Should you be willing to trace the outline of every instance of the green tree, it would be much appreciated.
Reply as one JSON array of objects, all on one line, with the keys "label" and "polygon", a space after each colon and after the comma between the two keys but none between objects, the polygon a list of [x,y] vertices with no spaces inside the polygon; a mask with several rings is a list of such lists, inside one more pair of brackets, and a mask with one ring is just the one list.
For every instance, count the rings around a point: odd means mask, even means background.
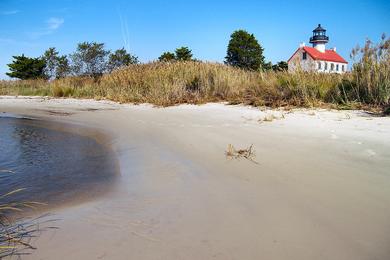
[{"label": "green tree", "polygon": [[281,61],[276,64],[272,66],[272,69],[275,71],[287,71],[288,69],[288,63],[284,61]]},{"label": "green tree", "polygon": [[76,51],[70,55],[72,62],[72,70],[75,75],[86,76],[90,76],[95,77],[100,76],[106,71],[107,67],[107,62],[108,64],[107,58],[110,52],[105,49],[104,43],[88,42],[83,42],[78,44]]},{"label": "green tree", "polygon": [[44,71],[45,67],[45,61],[41,58],[31,58],[27,57],[23,54],[20,56],[13,56],[13,62],[7,65],[10,71],[5,74],[12,78],[18,78],[23,80],[28,79],[46,78],[45,77]]},{"label": "green tree", "polygon": [[180,47],[175,50],[175,56],[176,60],[181,61],[188,61],[192,60],[193,55],[191,50],[187,47]]},{"label": "green tree", "polygon": [[45,62],[46,65],[44,71],[46,78],[51,79],[56,77],[56,71],[58,63],[58,56],[59,52],[58,51],[57,52],[55,47],[52,47],[45,51],[42,57],[42,58]]},{"label": "green tree", "polygon": [[45,51],[42,57],[42,58],[45,62],[46,66],[44,71],[46,78],[51,79],[57,78],[62,78],[67,76],[70,74],[71,70],[70,66],[69,61],[66,55],[60,56],[59,57],[59,53],[54,46]]},{"label": "green tree", "polygon": [[264,50],[260,45],[256,39],[253,34],[249,34],[246,30],[239,30],[232,33],[227,50],[227,54],[225,63],[229,65],[245,69],[252,70],[257,70],[262,69],[265,63],[264,61],[263,50]]},{"label": "green tree", "polygon": [[267,71],[272,70],[273,67],[272,62],[265,62],[262,66],[262,68],[260,68],[264,71]]},{"label": "green tree", "polygon": [[139,62],[137,57],[130,54],[123,48],[119,49],[109,55],[108,67],[108,71],[110,72],[121,67],[130,65],[131,64],[138,64]]},{"label": "green tree", "polygon": [[59,56],[57,60],[57,65],[55,77],[58,79],[59,78],[63,78],[67,76],[71,73],[71,67],[69,63],[69,60],[66,55],[62,55],[64,56]]},{"label": "green tree", "polygon": [[157,59],[161,62],[167,62],[176,60],[176,57],[174,53],[170,52],[165,52]]}]

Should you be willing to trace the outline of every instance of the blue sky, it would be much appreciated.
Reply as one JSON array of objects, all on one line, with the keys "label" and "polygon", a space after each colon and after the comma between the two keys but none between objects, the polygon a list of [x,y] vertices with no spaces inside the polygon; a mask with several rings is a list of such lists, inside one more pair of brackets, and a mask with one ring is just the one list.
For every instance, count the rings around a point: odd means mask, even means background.
[{"label": "blue sky", "polygon": [[0,78],[6,78],[5,73],[8,69],[6,65],[12,60],[12,55],[40,56],[48,48],[54,46],[63,54],[68,54],[74,51],[77,43],[83,41],[91,41],[104,42],[108,49],[127,48],[144,62],[156,59],[162,52],[173,50],[177,47],[186,46],[191,48],[195,57],[199,59],[222,62],[226,54],[226,47],[231,33],[237,29],[245,29],[254,34],[265,49],[265,59],[274,62],[288,59],[302,41],[307,43],[313,30],[319,22],[325,27],[330,38],[329,48],[336,45],[338,51],[344,58],[349,59],[350,50],[358,43],[362,44],[367,37],[376,41],[383,32],[390,35],[390,1],[324,1],[320,6],[318,1],[267,1],[243,0],[239,1],[221,0],[174,1],[144,0],[129,1],[119,0],[104,1],[94,0],[64,0],[60,1],[38,0],[0,0]]}]

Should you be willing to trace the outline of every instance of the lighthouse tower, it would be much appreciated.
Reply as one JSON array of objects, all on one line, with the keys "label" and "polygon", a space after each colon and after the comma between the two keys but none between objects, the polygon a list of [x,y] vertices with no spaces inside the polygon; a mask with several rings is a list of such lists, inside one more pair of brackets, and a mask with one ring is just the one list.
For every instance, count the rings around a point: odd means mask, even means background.
[{"label": "lighthouse tower", "polygon": [[310,39],[310,43],[312,44],[314,48],[323,53],[325,53],[326,48],[325,44],[328,43],[330,37],[326,36],[326,30],[320,26],[322,25],[318,23],[318,27],[313,30],[313,35]]},{"label": "lighthouse tower", "polygon": [[348,68],[348,62],[337,53],[335,48],[326,50],[326,44],[329,40],[329,38],[326,34],[326,30],[319,24],[317,28],[313,30],[313,35],[310,39],[310,43],[314,46],[312,47],[306,46],[302,43],[299,47],[290,58],[287,62],[288,62],[288,71],[291,72],[302,70],[305,71],[313,71],[327,73],[337,73],[341,74],[346,72]]}]

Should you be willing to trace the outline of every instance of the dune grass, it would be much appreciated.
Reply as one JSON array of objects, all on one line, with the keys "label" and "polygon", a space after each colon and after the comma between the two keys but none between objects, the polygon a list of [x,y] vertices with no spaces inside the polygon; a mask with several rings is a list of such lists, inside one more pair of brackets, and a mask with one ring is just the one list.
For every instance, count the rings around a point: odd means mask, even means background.
[{"label": "dune grass", "polygon": [[381,43],[374,45],[368,41],[363,48],[355,48],[353,52],[354,63],[351,71],[342,75],[299,71],[295,73],[267,71],[263,72],[247,71],[222,64],[195,61],[179,62],[156,62],[132,65],[104,75],[99,78],[77,77],[68,77],[51,81],[39,80],[17,81],[0,81],[0,95],[28,95],[104,99],[125,103],[150,103],[161,106],[166,106],[184,103],[191,103],[198,104],[208,102],[223,101],[235,104],[246,104],[256,106],[269,106],[273,107],[286,106],[312,107],[321,106],[329,106],[343,109],[367,107],[381,107],[384,111],[388,110],[390,97],[390,59],[389,54],[390,40],[383,37]]},{"label": "dune grass", "polygon": [[354,108],[363,105],[373,105],[379,106],[389,104],[389,79],[386,71],[385,81],[377,86],[367,85],[368,89],[379,88],[383,90],[364,93],[365,88],[360,77],[356,80],[356,75],[352,73],[342,75],[304,72],[289,73],[285,72],[258,72],[246,71],[221,64],[213,63],[190,62],[156,63],[133,65],[105,75],[98,79],[78,77],[70,77],[49,81],[40,80],[18,81],[0,81],[0,95],[16,95],[65,97],[107,99],[123,103],[150,103],[161,106],[167,106],[185,103],[201,104],[199,103],[224,101],[235,104],[241,103],[256,106],[269,106],[273,107],[286,106],[314,107],[326,104],[341,107]]}]

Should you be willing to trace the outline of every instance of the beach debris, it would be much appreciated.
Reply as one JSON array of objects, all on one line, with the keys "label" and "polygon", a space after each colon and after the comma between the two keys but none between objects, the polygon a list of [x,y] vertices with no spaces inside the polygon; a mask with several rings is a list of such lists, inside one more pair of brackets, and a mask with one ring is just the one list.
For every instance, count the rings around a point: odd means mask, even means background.
[{"label": "beach debris", "polygon": [[257,121],[261,123],[264,122],[271,122],[275,120],[278,120],[285,119],[285,115],[282,113],[281,115],[269,114],[266,115],[262,118]]},{"label": "beach debris", "polygon": [[225,152],[226,157],[229,159],[239,159],[244,158],[257,164],[259,163],[254,160],[256,156],[254,148],[253,149],[253,144],[248,147],[249,148],[243,149],[239,149],[237,150],[232,144],[228,144],[227,150]]}]

